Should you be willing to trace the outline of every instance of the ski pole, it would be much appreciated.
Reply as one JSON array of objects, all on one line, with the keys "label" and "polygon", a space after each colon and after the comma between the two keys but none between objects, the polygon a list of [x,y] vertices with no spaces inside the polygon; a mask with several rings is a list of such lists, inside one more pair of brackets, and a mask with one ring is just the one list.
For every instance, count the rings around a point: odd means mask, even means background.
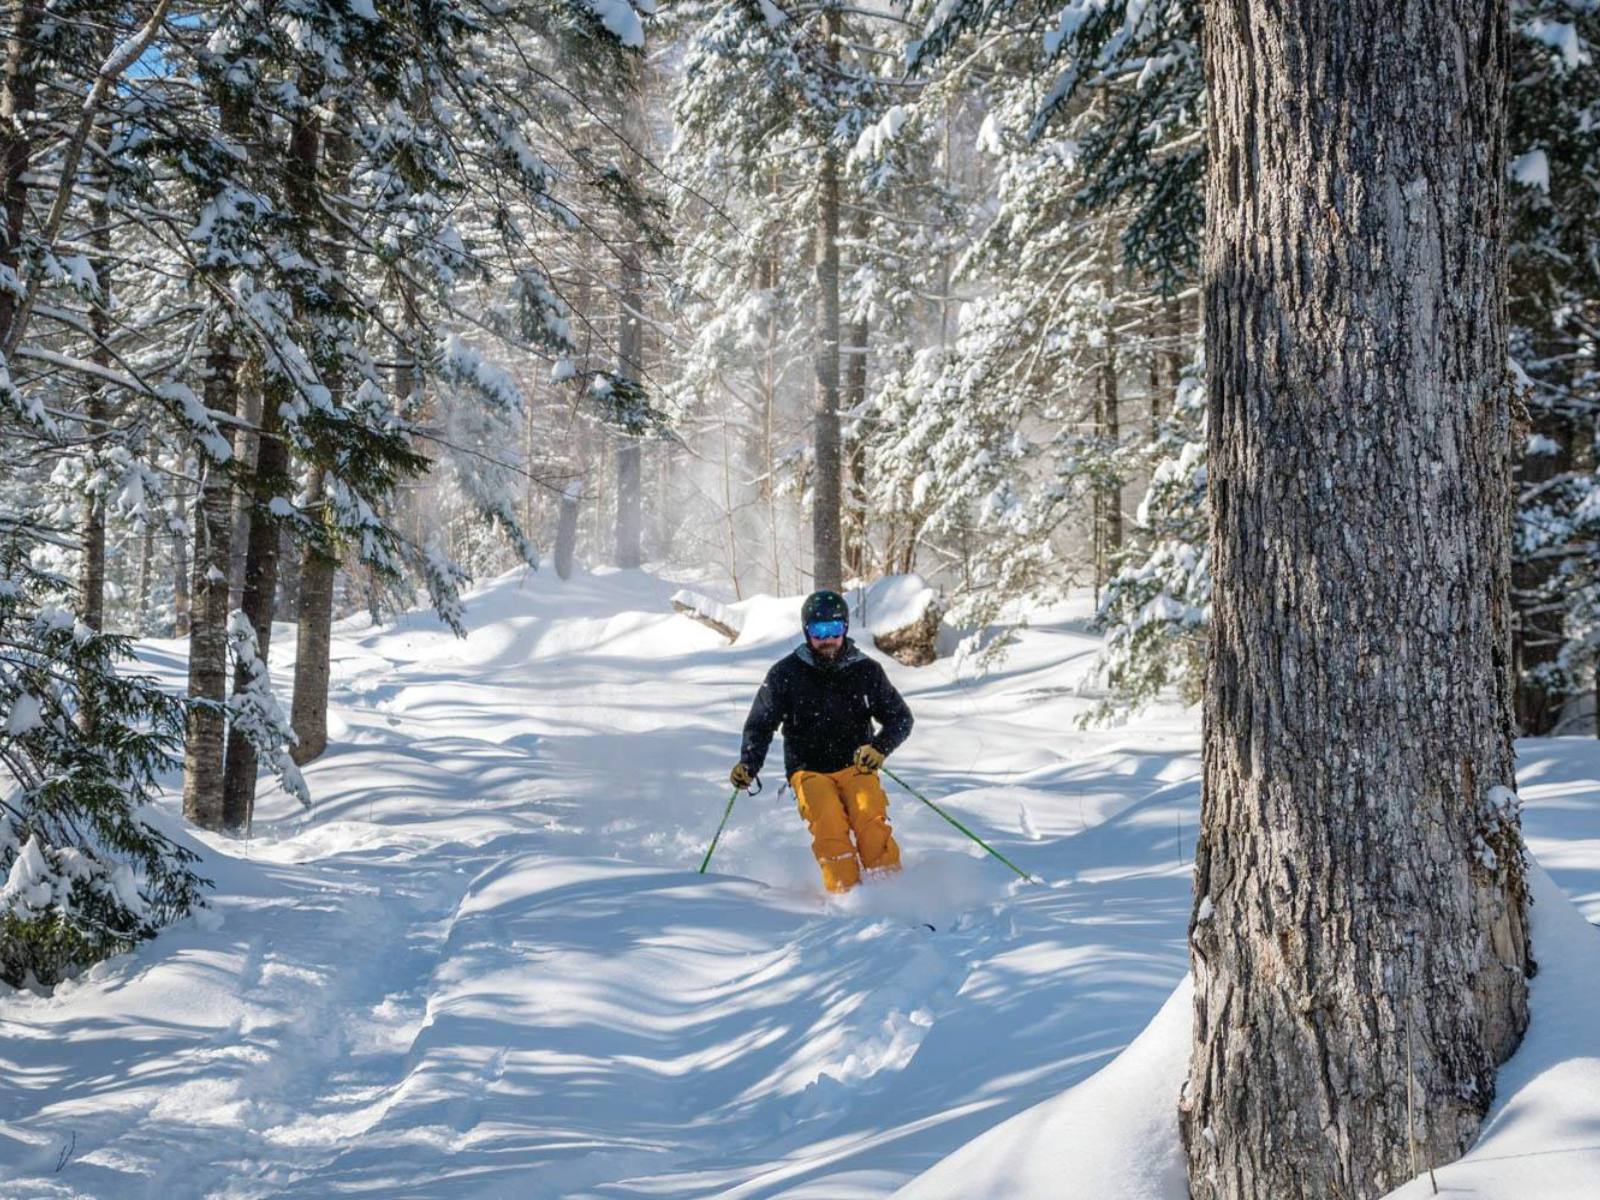
[{"label": "ski pole", "polygon": [[972,832],[943,809],[907,783],[886,766],[880,768],[902,788],[921,801],[989,853],[1003,863],[1021,877],[1031,883],[1039,883],[1037,879],[1027,874]]},{"label": "ski pole", "polygon": [[[699,868],[699,873],[704,874],[711,858],[712,854],[731,813],[734,804],[741,789],[734,788],[712,841]],[[755,787],[760,790],[759,780]],[[752,796],[756,793],[752,791]]]},{"label": "ski pole", "polygon": [[735,788],[731,795],[712,841],[699,868],[699,873],[704,874],[713,852],[728,819],[738,795],[739,789]]}]

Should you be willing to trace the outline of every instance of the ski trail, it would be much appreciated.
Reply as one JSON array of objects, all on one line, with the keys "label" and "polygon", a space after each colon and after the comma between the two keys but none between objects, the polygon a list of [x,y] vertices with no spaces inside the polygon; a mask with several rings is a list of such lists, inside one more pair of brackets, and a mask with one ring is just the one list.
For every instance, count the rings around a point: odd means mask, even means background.
[{"label": "ski trail", "polygon": [[[42,1039],[2,1053],[10,1066],[63,1080],[0,1123],[0,1181],[26,1195],[543,1196],[886,1195],[966,1136],[1089,1073],[1135,1033],[1181,973],[1188,881],[1173,852],[1173,817],[1194,795],[1166,783],[1193,737],[1169,750],[1129,752],[1124,735],[1061,739],[1062,715],[1039,702],[1041,683],[1084,654],[1087,638],[1036,630],[1003,670],[978,684],[940,667],[895,673],[919,719],[896,769],[1050,887],[1024,885],[921,804],[891,786],[891,809],[907,870],[839,898],[824,898],[792,794],[778,787],[739,799],[707,876],[694,873],[727,799],[724,780],[750,695],[783,643],[728,648],[686,620],[637,609],[636,585],[588,580],[555,600],[498,583],[482,598],[484,635],[460,644],[424,620],[337,638],[334,748],[307,772],[319,805],[309,818],[269,791],[250,846],[212,838],[222,926],[176,930],[85,983],[84,996],[118,995],[100,1046],[69,1051]],[[77,1020],[71,994],[24,1006],[30,1035]],[[80,1155],[57,1177],[59,1148],[76,1130]]]}]

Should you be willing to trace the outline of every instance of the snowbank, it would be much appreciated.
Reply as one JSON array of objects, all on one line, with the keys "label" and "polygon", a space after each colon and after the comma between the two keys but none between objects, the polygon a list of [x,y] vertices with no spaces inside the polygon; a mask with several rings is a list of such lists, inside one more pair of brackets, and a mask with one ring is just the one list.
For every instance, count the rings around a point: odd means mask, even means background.
[{"label": "snowbank", "polygon": [[[1138,1038],[1108,1066],[1064,1094],[1015,1117],[967,1144],[896,1194],[897,1200],[953,1200],[974,1196],[1004,1196],[1011,1200],[1049,1200],[1064,1194],[1106,1200],[1188,1200],[1176,1118],[1177,1097],[1187,1070],[1191,1031],[1192,984],[1187,978]],[[1530,987],[1531,1025],[1523,1044],[1498,1075],[1499,1097],[1474,1148],[1458,1162],[1435,1169],[1441,1194],[1464,1194],[1490,1200],[1591,1200],[1600,1194],[1600,1023],[1594,1019],[1595,998],[1600,997],[1600,934],[1536,863],[1531,870],[1534,949],[1542,968]],[[1435,1194],[1426,1175],[1389,1194],[1386,1200],[1423,1200]]]},{"label": "snowbank", "polygon": [[862,589],[852,589],[850,595],[854,627],[859,631],[876,636],[889,634],[904,629],[920,620],[929,606],[937,600],[937,593],[917,573],[886,576]]},{"label": "snowbank", "polygon": [[1010,1119],[954,1153],[894,1195],[897,1200],[967,1200],[972,1197],[1047,1198],[1067,1196],[1111,1200],[1189,1200],[1176,1123],[1177,1097],[1187,1070],[1192,1008],[1192,983],[1186,976],[1146,1029],[1111,1064],[1060,1096]]},{"label": "snowbank", "polygon": [[[1600,934],[1536,863],[1530,874],[1533,908],[1533,951],[1541,969],[1530,985],[1531,1024],[1522,1046],[1498,1074],[1498,1098],[1473,1149],[1458,1162],[1435,1169],[1441,1194],[1466,1195],[1495,1200],[1591,1200],[1600,1194],[1600,1023],[1594,1014],[1600,997]],[[1391,1193],[1388,1200],[1421,1200],[1434,1194],[1426,1175]]]}]

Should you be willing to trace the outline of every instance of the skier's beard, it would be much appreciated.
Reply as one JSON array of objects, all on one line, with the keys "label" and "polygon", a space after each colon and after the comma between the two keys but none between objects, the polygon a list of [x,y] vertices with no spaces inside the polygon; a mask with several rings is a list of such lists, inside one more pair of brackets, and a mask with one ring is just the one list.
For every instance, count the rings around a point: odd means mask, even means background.
[{"label": "skier's beard", "polygon": [[813,655],[819,662],[830,663],[836,660],[842,652],[844,641],[841,637],[836,643],[824,644],[813,641],[811,647]]}]

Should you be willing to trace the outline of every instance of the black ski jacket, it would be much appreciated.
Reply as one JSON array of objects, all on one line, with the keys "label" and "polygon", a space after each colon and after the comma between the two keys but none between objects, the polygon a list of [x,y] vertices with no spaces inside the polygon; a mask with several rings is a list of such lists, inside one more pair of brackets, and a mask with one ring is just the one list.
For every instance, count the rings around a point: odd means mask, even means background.
[{"label": "black ski jacket", "polygon": [[744,727],[740,761],[755,775],[763,766],[774,732],[782,727],[786,778],[798,771],[835,772],[850,766],[857,747],[870,743],[886,756],[903,743],[912,729],[913,715],[879,663],[867,657],[847,638],[838,658],[828,665],[816,662],[808,645],[802,645],[771,668],[757,694]]}]

